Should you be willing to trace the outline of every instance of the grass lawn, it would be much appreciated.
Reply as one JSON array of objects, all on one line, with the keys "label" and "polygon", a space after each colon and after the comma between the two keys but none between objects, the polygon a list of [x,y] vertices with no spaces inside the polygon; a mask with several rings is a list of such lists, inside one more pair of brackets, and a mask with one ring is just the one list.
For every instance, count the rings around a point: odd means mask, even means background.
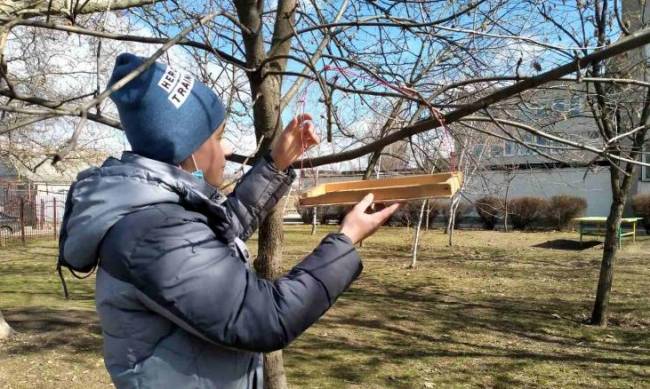
[{"label": "grass lawn", "polygon": [[[581,324],[590,315],[598,274],[602,245],[576,245],[577,233],[509,233],[482,231],[457,231],[454,248],[445,246],[447,237],[437,230],[424,233],[417,269],[409,269],[411,232],[403,228],[384,228],[360,249],[366,268],[359,279],[325,316],[285,351],[285,363],[291,388],[323,388],[574,387],[650,387],[650,237],[641,236],[636,244],[626,240],[615,266],[614,286],[610,303],[610,326],[604,329]],[[67,276],[72,298],[64,301],[55,268],[56,243],[52,240],[32,241],[26,248],[19,246],[0,248],[0,309],[20,335],[0,344],[0,388],[78,388],[89,389],[111,387],[101,356],[101,334],[93,307],[94,278],[79,281]],[[318,243],[326,229],[311,237],[308,227],[287,226],[284,256],[287,269]],[[249,241],[253,253],[258,242]]]}]

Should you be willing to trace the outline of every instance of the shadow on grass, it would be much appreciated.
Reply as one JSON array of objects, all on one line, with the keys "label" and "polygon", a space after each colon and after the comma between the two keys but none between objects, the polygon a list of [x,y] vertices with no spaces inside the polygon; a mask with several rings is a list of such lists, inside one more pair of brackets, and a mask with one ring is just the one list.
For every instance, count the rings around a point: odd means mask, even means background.
[{"label": "shadow on grass", "polygon": [[573,251],[580,251],[584,250],[589,249],[602,244],[602,242],[598,241],[585,241],[581,242],[575,240],[561,239],[547,241],[533,246],[532,247],[548,249],[564,250]]},{"label": "shadow on grass", "polygon": [[75,353],[90,352],[99,353],[102,347],[101,330],[96,313],[91,310],[60,310],[37,307],[26,308],[4,309],[3,313],[7,321],[18,333],[17,337],[6,342],[2,350],[10,355],[24,355],[41,352],[52,349],[67,348]]},{"label": "shadow on grass", "polygon": [[[650,366],[650,343],[642,337],[637,328],[616,329],[617,342],[602,341],[601,335],[612,334],[596,328],[583,326],[575,314],[585,308],[572,301],[539,301],[533,298],[519,298],[486,296],[482,299],[474,299],[470,296],[455,296],[439,292],[426,292],[404,286],[374,285],[373,280],[366,278],[364,287],[350,290],[342,302],[344,306],[327,315],[318,325],[321,333],[340,334],[336,336],[308,335],[289,351],[293,363],[321,363],[312,357],[324,353],[329,356],[323,366],[328,376],[343,377],[347,382],[360,383],[362,377],[376,376],[387,387],[412,387],[418,383],[420,372],[413,372],[408,376],[386,376],[385,367],[396,364],[405,367],[431,364],[438,360],[480,368],[491,372],[491,385],[507,387],[525,385],[516,378],[524,366],[544,366],[548,364],[568,365],[583,371],[587,365],[600,364],[605,366],[600,373],[634,377],[644,374],[630,369],[647,370]],[[471,369],[460,373],[455,369],[457,376],[449,378],[449,384],[468,383],[475,379],[476,372]],[[350,369],[350,360],[355,361],[354,369]],[[545,379],[554,380],[552,372]],[[548,373],[540,369],[541,376]]]}]

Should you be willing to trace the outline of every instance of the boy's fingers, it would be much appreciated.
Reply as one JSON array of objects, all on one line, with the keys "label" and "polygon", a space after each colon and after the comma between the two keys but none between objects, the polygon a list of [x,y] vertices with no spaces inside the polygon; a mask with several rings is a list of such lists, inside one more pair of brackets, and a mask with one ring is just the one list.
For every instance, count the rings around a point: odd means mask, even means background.
[{"label": "boy's fingers", "polygon": [[372,193],[368,193],[354,208],[356,209],[354,210],[360,210],[363,212],[371,205],[374,199],[374,195]]},{"label": "boy's fingers", "polygon": [[382,224],[399,208],[400,204],[392,204],[392,205],[384,209],[373,214],[374,217]]},{"label": "boy's fingers", "polygon": [[305,121],[310,121],[312,120],[312,116],[310,114],[306,113],[305,114],[297,115],[295,118],[299,124]]},{"label": "boy's fingers", "polygon": [[299,122],[298,117],[299,116],[297,116],[293,118],[287,126],[287,129],[291,130],[295,129],[295,128]]},{"label": "boy's fingers", "polygon": [[320,143],[320,141],[318,137],[315,133],[315,127],[313,123],[309,122],[307,126],[304,129],[303,134],[304,134],[306,139],[307,139],[308,144],[313,145]]}]

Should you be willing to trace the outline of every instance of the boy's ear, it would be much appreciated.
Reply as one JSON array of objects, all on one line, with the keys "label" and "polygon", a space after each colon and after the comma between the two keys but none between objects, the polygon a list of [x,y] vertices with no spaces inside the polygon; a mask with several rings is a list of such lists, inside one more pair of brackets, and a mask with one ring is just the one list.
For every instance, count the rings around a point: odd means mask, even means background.
[{"label": "boy's ear", "polygon": [[186,158],[185,160],[181,161],[179,166],[184,170],[188,171],[189,172],[193,171],[192,166],[192,161],[191,161],[193,154],[191,154],[190,157]]}]

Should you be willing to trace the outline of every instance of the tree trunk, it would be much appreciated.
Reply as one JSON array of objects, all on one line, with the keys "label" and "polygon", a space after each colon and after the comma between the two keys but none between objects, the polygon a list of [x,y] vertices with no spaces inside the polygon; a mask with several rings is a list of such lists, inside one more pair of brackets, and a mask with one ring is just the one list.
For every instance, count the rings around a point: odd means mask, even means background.
[{"label": "tree trunk", "polygon": [[453,233],[455,226],[455,218],[457,209],[460,202],[460,197],[454,196],[450,204],[449,211],[449,218],[447,228],[446,230],[448,235],[448,246],[453,246]]},{"label": "tree trunk", "polygon": [[423,200],[421,205],[419,214],[417,222],[415,229],[412,251],[412,260],[409,268],[415,268],[417,264],[417,254],[420,236],[423,216],[425,211],[425,207],[427,203],[427,200]]},{"label": "tree trunk", "polygon": [[283,363],[283,354],[282,350],[279,350],[264,354],[264,388],[280,389],[284,389],[288,388],[286,376]]},{"label": "tree trunk", "polygon": [[373,152],[369,159],[368,164],[365,171],[362,180],[366,180],[370,179],[374,171],[381,156],[381,154],[383,150],[383,148],[377,150]]},{"label": "tree trunk", "polygon": [[508,233],[508,199],[511,181],[508,181],[508,186],[507,184],[505,193],[504,202],[504,222],[503,220],[504,228],[504,232]]},{"label": "tree trunk", "polygon": [[[258,256],[255,261],[255,268],[259,274],[268,279],[277,279],[281,274],[281,250],[284,236],[282,222],[282,202],[276,205],[263,222],[259,229],[259,235]],[[264,354],[264,374],[265,388],[274,389],[285,389],[288,387],[286,377],[283,366],[283,361],[282,350]]]},{"label": "tree trunk", "polygon": [[431,205],[429,200],[426,200],[426,210],[425,227],[425,231],[429,231],[429,230],[430,224],[429,226],[430,221]]},{"label": "tree trunk", "polygon": [[614,262],[618,248],[617,232],[620,225],[621,220],[625,203],[624,199],[615,199],[612,203],[606,225],[606,229],[603,254],[595,302],[591,320],[591,324],[602,326],[607,326],[608,305],[613,279]]},{"label": "tree trunk", "polygon": [[14,331],[5,320],[3,316],[1,310],[0,312],[0,340],[6,339],[14,334]]},{"label": "tree trunk", "polygon": [[[296,0],[282,0],[277,2],[274,27],[271,45],[267,53],[262,17],[264,3],[252,0],[235,0],[234,4],[237,10],[238,17],[243,26],[242,33],[248,67],[255,70],[247,73],[252,96],[255,96],[253,103],[253,119],[256,136],[259,146],[258,157],[267,152],[282,129],[280,106],[282,80],[280,76],[265,74],[269,71],[280,72],[285,70],[291,46],[291,39],[282,39],[292,33],[296,7]],[[268,279],[276,279],[280,272],[283,231],[281,210],[282,206],[278,203],[261,224],[259,230],[258,256],[255,262],[255,267],[262,276]],[[281,351],[265,354],[264,359],[265,389],[287,389],[287,382],[284,370]],[[265,60],[270,57],[276,58],[262,65]]]},{"label": "tree trunk", "polygon": [[[389,115],[389,117],[383,125],[380,131],[379,138],[383,137],[391,128],[394,124],[397,118],[397,116],[403,104],[404,100],[400,98],[393,106]],[[362,179],[366,180],[370,179],[373,172],[379,163],[379,169],[381,169],[381,164],[379,162],[384,148],[379,148],[373,152],[369,158],[368,163]]]},{"label": "tree trunk", "polygon": [[313,209],[312,222],[311,235],[315,235],[317,228],[317,219],[318,207],[314,207]]}]

